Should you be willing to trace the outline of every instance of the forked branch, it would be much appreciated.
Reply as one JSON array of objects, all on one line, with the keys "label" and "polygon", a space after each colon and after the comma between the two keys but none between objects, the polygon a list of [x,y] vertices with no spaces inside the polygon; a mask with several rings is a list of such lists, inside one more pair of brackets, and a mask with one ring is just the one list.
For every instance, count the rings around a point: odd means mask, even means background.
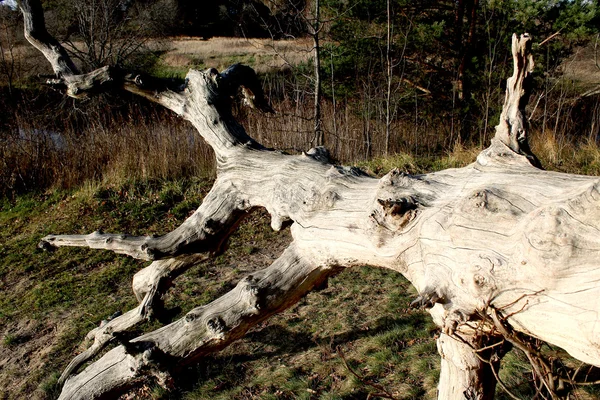
[{"label": "forked branch", "polygon": [[115,348],[77,375],[70,378],[65,383],[60,399],[91,399],[101,396],[114,395],[124,391],[137,379],[142,378],[148,374],[155,376],[161,384],[168,386],[172,373],[205,355],[219,350],[241,337],[252,327],[272,315],[294,304],[314,287],[319,285],[329,276],[337,272],[336,268],[323,268],[300,255],[293,244],[270,267],[252,274],[241,280],[233,290],[209,304],[193,309],[181,319],[153,332],[143,335]]},{"label": "forked branch", "polygon": [[63,371],[59,380],[59,384],[63,384],[65,380],[78,370],[80,366],[95,356],[114,340],[118,338],[120,333],[124,332],[144,321],[160,316],[163,310],[162,296],[171,287],[173,280],[193,266],[207,259],[205,255],[196,254],[154,262],[134,275],[133,282],[133,291],[139,303],[138,307],[120,315],[116,315],[109,319],[101,322],[100,326],[87,333],[86,340],[92,344],[73,359]]}]

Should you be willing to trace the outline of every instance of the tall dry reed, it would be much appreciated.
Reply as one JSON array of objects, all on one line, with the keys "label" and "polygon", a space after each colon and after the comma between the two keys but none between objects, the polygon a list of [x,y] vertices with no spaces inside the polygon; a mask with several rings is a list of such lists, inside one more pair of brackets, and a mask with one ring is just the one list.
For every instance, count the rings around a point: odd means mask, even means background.
[{"label": "tall dry reed", "polygon": [[210,148],[202,140],[190,124],[169,112],[143,102],[136,101],[128,105],[122,105],[116,110],[106,103],[95,105],[86,109],[86,104],[81,105],[82,109],[64,112],[65,104],[56,105],[61,111],[56,112],[57,124],[48,123],[52,116],[32,116],[23,103],[14,113],[12,121],[0,128],[0,195],[9,195],[25,191],[38,190],[54,187],[69,188],[90,180],[119,181],[125,179],[175,179],[189,176],[210,175],[214,173],[214,157]]},{"label": "tall dry reed", "polygon": [[[136,98],[108,98],[81,103],[46,93],[15,101],[12,107],[7,103],[4,119],[0,117],[0,195],[8,195],[31,190],[41,190],[52,187],[73,187],[89,180],[120,181],[124,179],[174,179],[192,176],[214,174],[214,155],[190,124],[166,110]],[[600,121],[600,102],[593,98],[574,100],[560,91],[562,97],[553,99],[544,108],[532,106],[533,147],[547,166],[571,172],[595,172],[599,153],[597,144]],[[266,93],[271,98],[276,114],[266,115],[250,110],[234,107],[236,116],[252,136],[267,146],[296,153],[310,149],[314,140],[310,86],[308,82],[284,73],[278,76],[266,75],[264,81]],[[455,154],[474,154],[489,143],[496,121],[492,121],[484,133],[477,124],[470,122],[474,130],[471,142],[460,141],[460,121],[454,121],[452,110],[438,109],[427,103],[428,99],[415,97],[414,107],[399,108],[391,125],[390,155],[406,152],[414,157],[451,156]],[[385,102],[381,92],[372,91],[370,95],[361,92],[349,99],[324,99],[322,112],[326,146],[339,163],[352,163],[385,156]]]}]

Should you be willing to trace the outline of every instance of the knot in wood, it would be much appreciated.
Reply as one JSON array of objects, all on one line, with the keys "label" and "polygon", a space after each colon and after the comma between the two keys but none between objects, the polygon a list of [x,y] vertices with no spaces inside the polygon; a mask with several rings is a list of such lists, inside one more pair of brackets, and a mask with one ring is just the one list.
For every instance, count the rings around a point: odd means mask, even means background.
[{"label": "knot in wood", "polygon": [[398,231],[403,228],[415,218],[418,211],[419,203],[411,197],[405,197],[407,198],[391,199],[377,199],[377,204],[381,207],[374,209],[370,215],[372,220],[380,226],[394,232]]},{"label": "knot in wood", "polygon": [[481,288],[485,286],[486,284],[486,279],[483,275],[477,274],[475,274],[473,278],[475,285]]},{"label": "knot in wood", "polygon": [[452,219],[459,221],[458,224],[462,226],[464,222],[461,218],[468,215],[473,224],[488,223],[498,224],[498,219],[505,221],[512,221],[517,222],[515,218],[520,216],[525,213],[522,207],[528,207],[521,200],[499,188],[486,188],[484,189],[476,190],[462,201],[459,207],[460,212]]},{"label": "knot in wood", "polygon": [[215,234],[218,229],[220,225],[219,222],[214,220],[210,218],[208,218],[205,223],[203,230],[206,234],[210,236]]},{"label": "knot in wood", "polygon": [[157,252],[154,248],[150,247],[147,243],[145,243],[140,246],[140,249],[143,254],[144,254],[151,260],[155,259]]},{"label": "knot in wood", "polygon": [[470,297],[466,299],[466,303],[460,303],[465,307],[469,309],[477,308],[478,309],[485,309],[488,299],[493,297],[494,293],[497,288],[494,273],[496,268],[501,270],[506,267],[506,260],[503,258],[494,254],[482,252],[482,253],[473,255],[471,259],[467,262],[468,265],[458,279],[464,290],[468,292]]},{"label": "knot in wood", "polygon": [[397,168],[395,168],[392,170],[380,180],[380,188],[389,187],[400,187],[407,188],[412,186],[413,182],[410,175],[409,175]]},{"label": "knot in wood", "polygon": [[251,309],[249,314],[257,314],[261,308],[260,299],[260,288],[258,284],[260,279],[255,277],[251,275],[249,275],[240,282],[240,288],[242,291],[242,296],[244,296],[247,303]]},{"label": "knot in wood", "polygon": [[447,335],[451,336],[457,331],[458,327],[464,323],[468,320],[468,316],[461,310],[454,308],[449,310],[443,320],[442,331]]},{"label": "knot in wood", "polygon": [[409,211],[414,210],[418,208],[418,203],[411,196],[406,198],[394,199],[389,199],[385,200],[379,199],[377,201],[383,208],[387,215],[394,216],[399,216],[404,214]]},{"label": "knot in wood", "polygon": [[222,318],[220,317],[215,317],[208,320],[206,325],[208,330],[214,335],[218,338],[222,339],[226,330],[226,325]]},{"label": "knot in wood", "polygon": [[196,320],[198,316],[193,312],[188,312],[185,317],[185,321],[188,323],[190,323]]}]

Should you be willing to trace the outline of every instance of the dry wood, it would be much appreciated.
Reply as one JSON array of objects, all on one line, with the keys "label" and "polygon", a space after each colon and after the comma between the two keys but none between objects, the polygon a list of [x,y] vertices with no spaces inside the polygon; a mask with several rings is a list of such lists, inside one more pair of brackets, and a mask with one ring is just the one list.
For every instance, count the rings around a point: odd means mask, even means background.
[{"label": "dry wood", "polygon": [[101,321],[100,326],[90,331],[86,337],[86,341],[94,341],[86,350],[79,354],[70,362],[61,375],[59,381],[60,385],[70,376],[77,371],[81,365],[95,356],[119,335],[141,322],[153,318],[162,311],[162,296],[171,286],[174,279],[194,265],[204,261],[207,257],[200,254],[193,254],[154,262],[134,275],[133,280],[133,291],[139,303],[138,307],[120,315],[116,315],[108,320]]},{"label": "dry wood", "polygon": [[[90,399],[124,391],[144,376],[154,376],[166,387],[172,382],[169,374],[209,353],[218,351],[242,336],[252,326],[295,303],[310,290],[341,269],[364,264],[392,269],[405,275],[421,294],[415,303],[426,306],[443,333],[438,342],[442,363],[439,399],[492,399],[494,382],[489,363],[483,362],[478,349],[496,349],[489,345],[499,333],[492,325],[483,324],[490,310],[500,310],[507,327],[561,347],[580,360],[600,367],[600,323],[600,269],[597,264],[600,247],[600,182],[599,178],[543,171],[527,145],[525,109],[531,64],[528,37],[514,38],[515,75],[509,79],[502,117],[492,144],[468,167],[415,176],[394,170],[380,180],[367,176],[357,169],[331,165],[320,147],[300,155],[288,155],[267,149],[252,139],[231,116],[229,101],[241,86],[247,103],[265,111],[271,111],[252,70],[239,64],[221,73],[215,70],[189,72],[184,85],[177,87],[143,77],[105,69],[110,76],[111,86],[134,92],[159,103],[191,122],[216,153],[218,179],[198,210],[177,229],[158,238],[97,233],[86,235],[52,235],[42,239],[42,247],[79,246],[109,250],[156,262],[133,281],[140,306],[89,334],[97,343],[68,367],[61,399]],[[78,374],[72,375],[84,359],[96,352],[118,332],[147,316],[146,305],[159,298],[169,285],[160,283],[173,278],[186,267],[168,267],[187,257],[202,258],[222,251],[224,243],[249,212],[263,206],[271,215],[273,229],[280,230],[289,222],[294,243],[269,267],[245,278],[230,292],[211,303],[188,312],[184,318],[115,347]],[[90,80],[88,75],[78,75],[67,63],[53,62],[63,56],[59,47],[41,47],[72,96],[75,88],[85,87],[85,94],[102,88],[104,80]],[[29,1],[22,1],[27,30],[44,22],[26,10]],[[51,43],[47,37],[36,40]]]}]

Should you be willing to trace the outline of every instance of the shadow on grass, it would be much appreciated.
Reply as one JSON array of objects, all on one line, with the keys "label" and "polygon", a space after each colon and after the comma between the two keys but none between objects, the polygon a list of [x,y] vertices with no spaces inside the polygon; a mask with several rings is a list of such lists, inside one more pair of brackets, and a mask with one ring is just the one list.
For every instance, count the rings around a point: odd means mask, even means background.
[{"label": "shadow on grass", "polygon": [[[176,380],[175,386],[177,390],[161,395],[160,399],[181,399],[187,393],[194,390],[200,382],[212,381],[216,383],[213,389],[216,393],[229,390],[239,385],[247,380],[253,369],[251,363],[262,359],[280,361],[282,356],[288,356],[302,353],[314,348],[320,347],[320,343],[324,343],[330,346],[334,353],[337,346],[349,344],[363,338],[372,338],[401,326],[409,325],[416,329],[425,329],[428,322],[428,315],[422,312],[410,312],[396,316],[383,316],[369,324],[368,329],[356,329],[316,338],[311,332],[291,330],[280,324],[274,324],[249,333],[245,337],[245,341],[254,344],[254,347],[265,348],[269,350],[249,351],[244,353],[225,356],[219,354],[207,357],[198,365],[184,369],[175,374]],[[365,399],[368,394],[357,387],[357,391],[349,395],[336,397],[340,399]],[[306,371],[296,371],[297,374],[306,374]],[[280,396],[276,398],[287,398]]]},{"label": "shadow on grass", "polygon": [[399,326],[409,325],[416,329],[426,329],[425,327],[428,322],[428,315],[421,312],[414,312],[401,315],[396,317],[386,316],[381,317],[369,324],[368,329],[364,329],[350,330],[315,339],[313,334],[304,331],[298,332],[292,331],[281,325],[271,325],[264,328],[259,331],[252,332],[246,335],[246,339],[250,341],[266,344],[276,347],[276,350],[264,353],[261,355],[271,357],[276,356],[293,354],[305,351],[311,348],[317,347],[319,343],[328,343],[334,348],[339,345],[342,345],[366,337],[373,337]]}]

